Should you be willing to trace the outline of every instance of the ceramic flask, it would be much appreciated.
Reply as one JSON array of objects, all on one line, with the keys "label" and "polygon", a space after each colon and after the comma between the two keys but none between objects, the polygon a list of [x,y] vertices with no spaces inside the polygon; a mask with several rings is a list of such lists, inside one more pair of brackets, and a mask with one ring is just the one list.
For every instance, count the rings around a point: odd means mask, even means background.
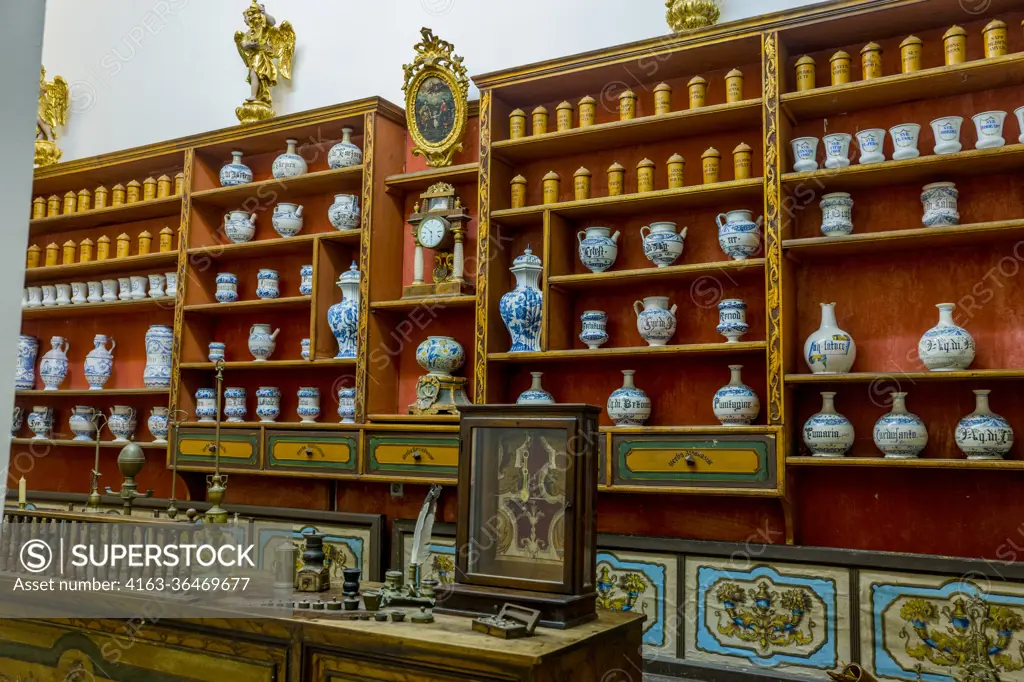
[{"label": "ceramic flask", "polygon": [[884,151],[884,143],[886,131],[883,129],[868,129],[856,132],[857,141],[860,150],[859,163],[864,164],[880,163],[885,161]]},{"label": "ceramic flask", "polygon": [[930,123],[935,141],[934,153],[940,155],[954,153],[961,151],[962,147],[960,136],[963,118],[956,116],[937,118]]},{"label": "ceramic flask", "polygon": [[912,459],[917,457],[927,444],[928,440],[927,430],[922,420],[916,415],[907,411],[906,402],[907,392],[896,392],[891,394],[893,400],[891,411],[880,418],[876,423],[873,430],[873,439],[876,446],[887,459]]},{"label": "ceramic flask", "polygon": [[331,169],[336,169],[361,165],[362,163],[362,150],[350,140],[354,129],[345,126],[342,130],[343,137],[341,141],[332,147],[328,154],[328,163]]},{"label": "ceramic flask", "polygon": [[650,416],[652,408],[652,404],[646,393],[635,386],[634,379],[635,370],[622,370],[623,378],[623,385],[611,393],[606,404],[607,414],[616,426],[642,426]]},{"label": "ceramic flask", "polygon": [[954,430],[955,443],[970,460],[995,459],[1003,459],[1012,447],[1014,440],[1013,429],[1004,417],[990,412],[989,399],[990,390],[974,390],[976,404],[974,412],[961,419]]},{"label": "ceramic flask", "polygon": [[921,156],[918,147],[918,142],[920,131],[920,125],[912,123],[905,123],[891,128],[889,132],[890,136],[893,141],[894,148],[893,159],[898,160],[912,159]]},{"label": "ceramic flask", "polygon": [[[675,222],[652,222],[650,226],[641,226],[640,231],[645,255],[657,268],[666,267],[673,264],[681,255],[684,249],[684,242],[688,228],[685,227],[677,233]],[[646,228],[648,234],[643,234]]]},{"label": "ceramic flask", "polygon": [[579,246],[579,258],[583,265],[593,273],[600,273],[609,269],[615,262],[618,251],[617,241],[620,235],[617,230],[612,236],[610,227],[587,227],[577,234]]},{"label": "ceramic flask", "polygon": [[674,334],[676,329],[676,311],[678,306],[674,304],[669,308],[669,297],[665,296],[645,297],[642,301],[635,301],[633,306],[637,319],[637,328],[642,338],[651,346],[664,346]]},{"label": "ceramic flask", "polygon": [[837,326],[835,314],[835,303],[821,303],[821,322],[819,328],[806,339],[803,350],[806,363],[813,374],[843,374],[849,372],[856,358],[856,346],[851,336]]},{"label": "ceramic flask", "polygon": [[855,435],[853,425],[846,417],[836,412],[834,404],[835,392],[821,392],[822,402],[821,410],[809,418],[803,425],[803,442],[811,452],[811,456],[822,457],[843,457],[854,443]]},{"label": "ceramic flask", "polygon": [[606,330],[607,326],[608,317],[606,313],[602,311],[591,310],[584,312],[581,316],[581,320],[582,330],[579,336],[580,340],[590,349],[596,349],[608,341],[609,337]]},{"label": "ceramic flask", "polygon": [[827,237],[834,237],[847,235],[853,232],[852,211],[853,201],[849,194],[844,192],[834,192],[823,195],[820,204],[822,215],[821,233]]},{"label": "ceramic flask", "polygon": [[818,142],[818,138],[814,137],[803,137],[795,139],[791,142],[794,160],[794,172],[801,172],[812,171],[818,169],[818,164],[816,160]]},{"label": "ceramic flask", "polygon": [[825,135],[822,139],[826,155],[825,167],[831,169],[848,167],[850,165],[849,152],[849,147],[852,140],[852,136],[846,133],[835,133],[833,134]]},{"label": "ceramic flask", "polygon": [[751,388],[743,384],[741,376],[742,365],[730,365],[730,382],[716,392],[713,399],[713,412],[722,424],[726,426],[750,425],[757,418],[760,408],[759,398]]},{"label": "ceramic flask", "polygon": [[328,208],[328,216],[329,220],[334,227],[339,230],[356,229],[360,228],[360,210],[357,196],[349,194],[336,194],[334,203]]},{"label": "ceramic flask", "polygon": [[294,177],[307,173],[307,164],[303,157],[296,153],[297,140],[293,139],[289,139],[285,141],[287,146],[286,152],[278,156],[272,164],[272,174],[275,179]]},{"label": "ceramic flask", "polygon": [[975,124],[978,140],[976,144],[976,149],[984,149],[1001,147],[1005,145],[1005,141],[1002,135],[1003,126],[1006,115],[1005,111],[988,111],[974,115],[972,118]]},{"label": "ceramic flask", "polygon": [[941,303],[936,306],[939,311],[939,320],[937,325],[924,333],[918,344],[918,354],[923,364],[931,371],[954,371],[967,369],[974,360],[976,352],[975,341],[968,331],[956,325],[953,320],[954,303]]},{"label": "ceramic flask", "polygon": [[69,365],[67,354],[69,343],[64,337],[54,335],[51,339],[51,349],[44,354],[40,363],[39,370],[40,377],[44,385],[44,390],[51,391],[59,390],[67,375]]},{"label": "ceramic flask", "polygon": [[531,372],[531,387],[519,395],[516,401],[517,404],[554,404],[555,401],[552,395],[544,389],[541,383],[542,372]]},{"label": "ceramic flask", "polygon": [[242,162],[242,151],[232,151],[232,162],[222,167],[219,175],[219,179],[222,186],[232,186],[244,184],[252,182],[253,176],[251,169]]},{"label": "ceramic flask", "polygon": [[723,299],[717,305],[720,319],[716,331],[727,339],[726,343],[736,343],[749,331],[749,326],[746,322],[745,317],[747,306],[742,299]]}]

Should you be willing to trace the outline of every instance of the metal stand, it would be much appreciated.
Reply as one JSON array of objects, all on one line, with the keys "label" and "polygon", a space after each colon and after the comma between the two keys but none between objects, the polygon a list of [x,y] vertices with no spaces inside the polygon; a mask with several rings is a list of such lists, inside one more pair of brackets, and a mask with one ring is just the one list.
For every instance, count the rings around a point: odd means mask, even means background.
[{"label": "metal stand", "polygon": [[[86,505],[83,509],[83,512],[90,513],[102,513],[101,504],[102,500],[99,490],[99,479],[101,475],[99,471],[100,451],[100,437],[102,426],[106,425],[107,419],[105,415],[99,412],[95,412],[92,419],[96,427],[95,438],[95,450],[94,465],[91,475],[91,490]],[[102,419],[103,425],[99,424]]]},{"label": "metal stand", "polygon": [[207,500],[212,506],[206,513],[204,519],[206,523],[217,523],[224,524],[228,522],[228,512],[220,506],[226,494],[227,476],[220,473],[219,465],[220,453],[220,436],[223,387],[223,379],[224,361],[219,359],[216,363],[217,373],[215,438],[213,444],[209,448],[214,456],[215,473],[207,477],[208,488]]},{"label": "metal stand", "polygon": [[110,487],[106,487],[107,494],[118,495],[123,501],[123,515],[130,516],[134,499],[152,497],[153,490],[148,490],[144,493],[139,493],[134,477],[138,475],[145,466],[145,455],[140,446],[134,442],[130,442],[121,450],[117,461],[119,470],[125,478],[119,492],[115,493]]},{"label": "metal stand", "polygon": [[[165,513],[169,519],[175,519],[179,512],[176,506],[176,490],[177,468],[178,438],[180,425],[188,421],[188,413],[183,410],[175,410],[170,414],[171,419],[173,434],[171,442],[173,450],[172,457],[172,488],[168,506]],[[182,415],[180,419],[178,415]]]}]

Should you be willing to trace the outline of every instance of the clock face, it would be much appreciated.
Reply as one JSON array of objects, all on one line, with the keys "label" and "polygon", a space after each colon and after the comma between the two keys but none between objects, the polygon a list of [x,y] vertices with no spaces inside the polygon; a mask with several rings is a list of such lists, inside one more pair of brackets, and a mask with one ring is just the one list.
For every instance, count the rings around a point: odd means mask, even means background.
[{"label": "clock face", "polygon": [[419,231],[419,240],[421,245],[427,248],[433,249],[440,245],[447,235],[448,227],[448,222],[439,217],[432,217],[423,220],[420,224]]}]

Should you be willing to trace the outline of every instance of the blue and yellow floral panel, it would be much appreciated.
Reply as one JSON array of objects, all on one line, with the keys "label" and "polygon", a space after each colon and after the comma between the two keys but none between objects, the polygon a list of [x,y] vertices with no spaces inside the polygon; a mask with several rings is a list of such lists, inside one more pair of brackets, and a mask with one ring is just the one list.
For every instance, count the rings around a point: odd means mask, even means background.
[{"label": "blue and yellow floral panel", "polygon": [[660,655],[671,657],[676,655],[679,627],[678,604],[677,555],[614,550],[599,550],[597,554],[597,605],[599,609],[641,613],[646,615],[643,638],[644,654],[649,657]]}]

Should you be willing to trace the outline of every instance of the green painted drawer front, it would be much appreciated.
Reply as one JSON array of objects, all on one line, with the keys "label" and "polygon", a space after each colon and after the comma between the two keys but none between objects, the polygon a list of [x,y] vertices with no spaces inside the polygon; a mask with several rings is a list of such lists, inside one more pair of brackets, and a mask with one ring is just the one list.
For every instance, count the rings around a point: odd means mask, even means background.
[{"label": "green painted drawer front", "polygon": [[304,433],[300,431],[267,431],[266,436],[267,470],[335,473],[355,473],[358,453],[358,432],[326,433]]},{"label": "green painted drawer front", "polygon": [[[221,451],[220,456],[220,463],[222,467],[230,469],[260,469],[260,430],[236,429],[222,428],[220,434]],[[175,444],[179,465],[203,465],[214,466],[214,458],[208,448],[215,441],[215,430],[210,428],[182,429]]]},{"label": "green painted drawer front", "polygon": [[612,438],[613,485],[639,485],[655,487],[697,487],[773,489],[777,487],[777,479],[775,437],[770,435],[723,435],[700,437],[665,434],[638,435],[622,434]]},{"label": "green painted drawer front", "polygon": [[369,432],[366,434],[367,474],[394,474],[405,476],[431,478],[457,478],[459,442],[458,434],[444,435],[412,433],[387,434]]}]

